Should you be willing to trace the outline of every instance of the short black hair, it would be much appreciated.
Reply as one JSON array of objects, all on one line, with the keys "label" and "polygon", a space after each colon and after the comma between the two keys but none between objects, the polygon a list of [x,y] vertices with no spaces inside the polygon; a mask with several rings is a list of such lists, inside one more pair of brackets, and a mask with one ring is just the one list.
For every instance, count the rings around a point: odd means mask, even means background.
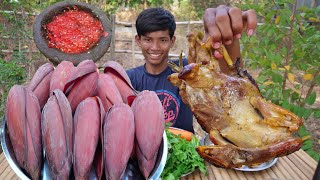
[{"label": "short black hair", "polygon": [[162,30],[169,30],[169,35],[171,39],[174,35],[175,29],[176,29],[176,25],[174,17],[169,11],[162,8],[150,8],[141,12],[138,17],[136,21],[136,27],[137,33],[139,37],[146,35],[148,33],[157,31]]}]

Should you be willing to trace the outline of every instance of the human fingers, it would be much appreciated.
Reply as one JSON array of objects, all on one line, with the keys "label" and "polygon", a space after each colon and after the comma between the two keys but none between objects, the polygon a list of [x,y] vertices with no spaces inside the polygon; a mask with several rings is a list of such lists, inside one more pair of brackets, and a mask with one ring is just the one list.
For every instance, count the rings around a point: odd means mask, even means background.
[{"label": "human fingers", "polygon": [[217,50],[215,50],[213,54],[216,59],[222,59],[223,57],[223,55]]},{"label": "human fingers", "polygon": [[241,37],[241,33],[243,32],[244,24],[243,18],[242,16],[242,12],[240,8],[234,7],[232,8],[230,8],[228,14],[229,12],[229,15],[231,23],[231,27],[233,35],[233,38],[240,39]]},{"label": "human fingers", "polygon": [[255,11],[251,9],[252,10],[245,11],[242,13],[242,17],[244,21],[244,25],[246,26],[247,30],[247,35],[252,36],[256,28],[257,24],[257,18],[256,13]]},{"label": "human fingers", "polygon": [[226,45],[230,45],[232,42],[233,38],[232,23],[229,14],[229,8],[227,7],[221,7],[219,6],[216,10],[216,23],[219,29],[221,36],[220,40],[219,37],[215,37],[215,35],[212,35],[213,40],[216,41],[222,41],[222,43]]},{"label": "human fingers", "polygon": [[[219,29],[216,23],[216,8],[209,8],[207,9],[206,10],[203,19],[204,23],[205,33],[205,38],[206,38],[211,37],[212,43],[214,48],[219,48],[220,46],[221,38],[221,34]],[[203,39],[205,40],[207,39]]]},{"label": "human fingers", "polygon": [[[209,33],[206,32],[202,40],[202,42],[206,43],[206,41],[208,41],[208,38],[211,44],[213,42],[210,36],[209,37]],[[222,59],[223,57],[223,55],[218,52],[220,51],[214,50],[214,53],[213,54],[216,59]],[[220,43],[217,44],[219,44],[217,48],[214,49],[217,49],[220,47]]]}]

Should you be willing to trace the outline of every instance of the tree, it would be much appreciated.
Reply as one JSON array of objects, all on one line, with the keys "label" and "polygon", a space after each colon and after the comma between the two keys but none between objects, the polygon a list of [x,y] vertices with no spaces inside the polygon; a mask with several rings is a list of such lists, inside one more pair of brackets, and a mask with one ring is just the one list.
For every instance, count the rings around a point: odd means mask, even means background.
[{"label": "tree", "polygon": [[[260,1],[255,5],[249,1],[244,5],[244,9],[254,8],[264,24],[258,27],[256,36],[242,39],[243,49],[242,53],[246,62],[247,67],[251,69],[260,69],[259,77],[257,79],[262,94],[266,99],[270,100],[274,103],[284,107],[301,117],[307,122],[310,116],[320,120],[320,110],[315,104],[317,95],[314,88],[320,84],[320,42],[319,20],[318,13],[320,8],[298,7],[298,0],[279,0],[270,2]],[[312,148],[312,140],[304,141],[302,149],[306,150],[309,154],[317,160],[320,159],[319,153],[314,152]],[[299,131],[300,136],[306,136],[308,133],[304,126]]]}]

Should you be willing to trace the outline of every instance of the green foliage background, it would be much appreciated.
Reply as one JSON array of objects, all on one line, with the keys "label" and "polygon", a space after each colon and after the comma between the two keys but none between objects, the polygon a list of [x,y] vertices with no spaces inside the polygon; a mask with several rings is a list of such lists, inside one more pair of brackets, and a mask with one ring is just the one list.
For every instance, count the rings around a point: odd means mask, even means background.
[{"label": "green foliage background", "polygon": [[[260,24],[256,31],[256,35],[249,38],[244,35],[241,41],[243,58],[246,62],[245,67],[250,70],[259,70],[259,75],[257,79],[261,92],[265,98],[273,102],[290,110],[307,121],[310,119],[320,119],[320,112],[319,105],[316,104],[317,94],[314,88],[319,87],[320,81],[320,34],[319,30],[320,24],[319,16],[320,11],[320,7],[297,7],[297,0],[249,0],[239,1],[215,0],[202,1],[192,0],[118,0],[83,0],[81,1],[95,5],[105,11],[107,15],[114,14],[121,8],[133,9],[138,12],[149,7],[163,7],[172,11],[178,21],[201,20],[205,9],[209,7],[215,7],[220,4],[233,5],[241,7],[243,9],[255,9],[258,15]],[[32,39],[32,31],[31,26],[28,22],[29,16],[18,14],[18,12],[39,13],[48,6],[59,1],[57,0],[20,0],[16,1],[12,0],[3,0],[0,6],[0,17],[7,24],[0,24],[0,32],[1,38],[5,37],[14,39],[15,43],[10,46],[14,51],[10,59],[4,59],[5,55],[1,50],[0,55],[0,92],[1,99],[0,116],[3,117],[7,93],[14,84],[22,84],[26,81],[28,68],[32,62],[32,56],[27,57],[28,42]],[[309,153],[314,159],[319,160],[320,156],[314,149],[315,146],[319,146],[319,139],[314,141],[310,139],[304,142],[303,149]],[[300,136],[306,138],[311,135],[304,126],[299,131]],[[0,49],[8,49],[7,45],[0,41]],[[3,11],[10,11],[13,13],[6,13]]]},{"label": "green foliage background", "polygon": [[[262,95],[267,99],[274,103],[286,108],[303,118],[306,123],[310,119],[316,119],[318,122],[320,118],[320,111],[319,104],[315,104],[317,96],[314,88],[320,84],[320,33],[319,29],[320,25],[319,17],[320,7],[313,8],[301,7],[297,7],[298,0],[278,0],[271,3],[264,1],[254,4],[253,2],[242,5],[242,8],[249,9],[255,9],[263,25],[258,26],[256,35],[250,38],[246,37],[242,38],[242,52],[246,61],[246,67],[250,69],[259,69],[260,73],[257,79]],[[314,142],[310,139],[307,139],[311,135],[303,125],[299,130],[299,135],[306,139],[302,148],[310,154],[314,159],[319,160],[320,156],[314,149],[315,146],[319,146],[319,139],[316,138]]]}]

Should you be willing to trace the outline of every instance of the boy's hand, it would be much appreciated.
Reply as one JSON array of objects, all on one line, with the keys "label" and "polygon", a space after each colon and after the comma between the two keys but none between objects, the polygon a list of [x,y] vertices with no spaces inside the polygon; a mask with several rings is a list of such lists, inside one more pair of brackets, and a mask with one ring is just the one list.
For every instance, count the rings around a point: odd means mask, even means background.
[{"label": "boy's hand", "polygon": [[[223,5],[221,5],[216,8],[210,8],[206,9],[203,19],[204,23],[205,33],[205,40],[210,36],[212,40],[212,44],[213,48],[218,49],[222,43],[228,47],[230,45],[231,49],[227,47],[229,54],[234,52],[232,51],[241,51],[237,50],[231,48],[234,47],[239,48],[239,45],[234,45],[234,43],[239,43],[238,39],[240,39],[242,32],[246,30],[247,35],[252,36],[256,28],[257,24],[257,19],[256,14],[254,10],[242,11],[236,7],[230,7]],[[220,58],[223,56],[215,50],[215,58]]]}]

